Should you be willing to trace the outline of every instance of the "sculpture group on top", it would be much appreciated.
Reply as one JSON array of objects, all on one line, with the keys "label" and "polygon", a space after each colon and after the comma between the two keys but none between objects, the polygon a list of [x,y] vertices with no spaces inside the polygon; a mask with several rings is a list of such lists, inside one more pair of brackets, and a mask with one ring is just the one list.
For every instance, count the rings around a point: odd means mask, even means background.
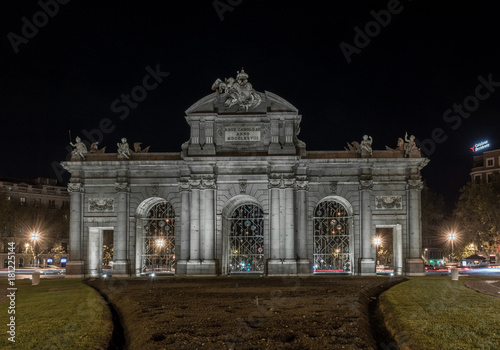
[{"label": "sculpture group on top", "polygon": [[246,112],[251,108],[257,107],[261,102],[261,96],[256,92],[248,81],[248,75],[243,68],[237,73],[236,79],[232,78],[226,78],[223,82],[221,79],[217,79],[212,86],[212,90],[216,91],[221,97],[225,99],[224,105],[229,108],[235,105],[237,105]]},{"label": "sculpture group on top", "polygon": [[[409,137],[407,131],[404,138],[398,138],[397,147],[393,149],[385,145],[386,150],[391,151],[399,151],[403,157],[420,156],[420,148],[418,148],[416,144],[414,134]],[[354,141],[350,143],[348,142],[345,148],[346,152],[347,151],[355,152],[361,155],[361,157],[368,157],[373,155],[373,151],[372,146],[373,140],[371,136],[365,134],[362,138],[361,142]]]},{"label": "sculpture group on top", "polygon": [[[89,153],[93,154],[98,153],[105,153],[106,147],[99,149],[98,146],[99,142],[95,142],[90,145],[90,152],[87,148],[86,144],[77,136],[74,143],[70,141],[70,145],[74,148],[71,153],[71,157],[74,157],[80,160],[85,160],[85,156]],[[130,153],[148,153],[150,146],[143,149],[141,147],[141,142],[134,143],[134,150],[130,149],[126,138],[122,138],[120,143],[117,143],[117,150],[118,158],[123,158],[130,159]]]}]

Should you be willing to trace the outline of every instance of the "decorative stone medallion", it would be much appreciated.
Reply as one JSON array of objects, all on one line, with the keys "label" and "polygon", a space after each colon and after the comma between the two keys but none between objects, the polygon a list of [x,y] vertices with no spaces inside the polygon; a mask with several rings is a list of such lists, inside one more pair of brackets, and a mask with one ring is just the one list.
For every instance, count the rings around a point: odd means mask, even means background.
[{"label": "decorative stone medallion", "polygon": [[402,196],[376,196],[375,199],[376,205],[376,209],[383,210],[397,210],[402,209]]},{"label": "decorative stone medallion", "polygon": [[114,211],[114,199],[112,198],[91,198],[88,200],[89,206],[89,212],[107,212]]}]

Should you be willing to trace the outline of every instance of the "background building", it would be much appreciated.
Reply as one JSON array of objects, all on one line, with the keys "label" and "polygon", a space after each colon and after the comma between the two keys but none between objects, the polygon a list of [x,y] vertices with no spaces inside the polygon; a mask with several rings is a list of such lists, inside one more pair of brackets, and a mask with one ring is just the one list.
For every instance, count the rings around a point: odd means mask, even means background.
[{"label": "background building", "polygon": [[10,243],[14,242],[16,247],[16,267],[39,266],[51,264],[59,264],[61,258],[67,257],[69,234],[69,195],[67,191],[67,187],[60,184],[55,179],[39,177],[33,180],[0,178],[0,193],[9,209],[8,218],[4,215],[1,229],[0,254],[3,263],[3,267],[7,267],[7,254]]},{"label": "background building", "polygon": [[471,176],[471,181],[478,183],[482,181],[489,182],[494,173],[500,173],[500,149],[493,150],[485,151],[482,154],[473,156],[473,167],[470,174]]}]

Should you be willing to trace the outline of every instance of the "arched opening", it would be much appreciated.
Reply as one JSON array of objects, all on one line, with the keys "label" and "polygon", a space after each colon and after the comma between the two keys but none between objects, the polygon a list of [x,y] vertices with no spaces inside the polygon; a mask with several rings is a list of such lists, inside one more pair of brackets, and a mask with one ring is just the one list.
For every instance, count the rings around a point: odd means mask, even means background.
[{"label": "arched opening", "polygon": [[143,225],[142,253],[141,258],[142,264],[141,269],[142,273],[175,273],[175,215],[173,207],[166,201],[156,202],[147,212],[143,220]]},{"label": "arched opening", "polygon": [[352,261],[350,239],[350,228],[352,217],[346,207],[337,200],[330,198],[320,202],[315,208],[313,220],[314,231],[313,235],[314,247],[313,256],[314,260],[313,269],[314,273],[352,273]]},{"label": "arched opening", "polygon": [[248,273],[264,273],[265,269],[264,248],[264,214],[263,210],[254,198],[242,195],[242,196],[233,197],[226,205],[223,212],[224,218],[225,242],[225,256],[227,257],[225,267],[225,272],[229,274]]}]

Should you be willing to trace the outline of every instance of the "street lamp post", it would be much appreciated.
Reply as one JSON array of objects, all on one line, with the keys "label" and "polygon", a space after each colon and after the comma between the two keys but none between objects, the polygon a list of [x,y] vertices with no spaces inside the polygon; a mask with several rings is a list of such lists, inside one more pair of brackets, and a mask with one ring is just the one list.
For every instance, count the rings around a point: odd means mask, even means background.
[{"label": "street lamp post", "polygon": [[376,247],[376,267],[378,264],[378,247],[381,243],[381,238],[377,237],[375,238],[374,239],[374,243]]},{"label": "street lamp post", "polygon": [[425,248],[424,252],[425,264],[428,265],[428,248]]},{"label": "street lamp post", "polygon": [[37,268],[36,267],[36,261],[37,257],[36,250],[36,244],[39,239],[39,233],[35,232],[31,234],[31,240],[33,241],[32,245],[33,255],[33,267]]},{"label": "street lamp post", "polygon": [[448,238],[451,242],[451,248],[452,248],[451,253],[451,257],[454,261],[454,257],[453,248],[454,241],[456,238],[456,233],[449,233]]}]

